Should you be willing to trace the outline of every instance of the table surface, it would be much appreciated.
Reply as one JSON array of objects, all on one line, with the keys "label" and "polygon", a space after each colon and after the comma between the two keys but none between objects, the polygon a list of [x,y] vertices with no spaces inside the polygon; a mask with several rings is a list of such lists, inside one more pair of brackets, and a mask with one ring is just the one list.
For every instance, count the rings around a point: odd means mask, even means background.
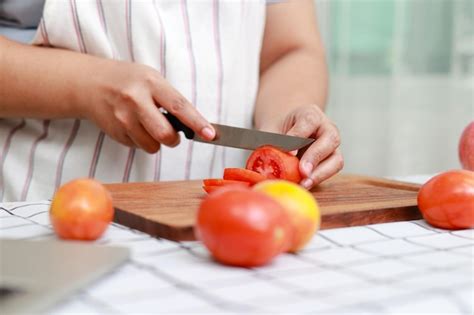
[{"label": "table surface", "polygon": [[[194,313],[331,313],[398,314],[431,313],[474,314],[474,230],[447,231],[434,228],[419,220],[320,231],[298,255],[284,254],[265,267],[247,269],[223,266],[213,262],[200,242],[173,242],[153,237],[117,224],[112,224],[98,243],[125,246],[131,249],[131,259],[124,265],[54,308],[50,314],[158,313],[169,312]],[[54,238],[48,216],[49,201],[28,203],[0,203],[0,238],[43,239]],[[427,176],[403,178],[408,181],[423,183]]]}]

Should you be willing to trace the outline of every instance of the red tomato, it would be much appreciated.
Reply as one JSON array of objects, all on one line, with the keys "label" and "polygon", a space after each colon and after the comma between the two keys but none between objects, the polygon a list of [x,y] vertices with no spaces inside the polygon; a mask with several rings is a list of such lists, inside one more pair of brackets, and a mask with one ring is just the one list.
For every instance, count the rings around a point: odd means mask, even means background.
[{"label": "red tomato", "polygon": [[282,151],[272,146],[262,146],[254,151],[249,157],[247,161],[246,168],[257,172],[269,179],[282,179],[298,183],[300,182],[302,178],[299,171],[299,159],[291,154]]},{"label": "red tomato", "polygon": [[418,194],[418,206],[422,213],[425,220],[434,226],[449,229],[455,229],[470,228],[474,227],[474,172],[465,170],[453,170],[441,174],[434,177],[422,186]]},{"label": "red tomato", "polygon": [[474,120],[465,128],[461,136],[458,148],[459,156],[460,161],[463,168],[467,170],[474,171]]},{"label": "red tomato", "polygon": [[227,180],[236,180],[248,182],[252,185],[253,185],[266,179],[266,177],[254,171],[242,168],[225,168],[223,178]]},{"label": "red tomato", "polygon": [[196,235],[204,244],[218,261],[225,264],[247,267],[262,265],[268,263],[272,258],[288,249],[292,238],[292,231],[287,214],[280,204],[265,194],[257,192],[244,188],[229,187],[222,188],[217,192],[209,195],[202,202],[198,211],[196,227]]},{"label": "red tomato", "polygon": [[99,182],[92,179],[78,179],[69,182],[60,187],[55,194],[50,207],[50,217],[54,230],[59,237],[64,239],[85,240],[94,240],[100,237],[106,229],[113,218],[114,212],[111,195],[105,187]]},{"label": "red tomato", "polygon": [[250,183],[245,181],[234,180],[230,180],[223,178],[225,179],[204,179],[203,182],[204,186],[221,186],[234,185],[238,185],[247,187],[250,186]]}]

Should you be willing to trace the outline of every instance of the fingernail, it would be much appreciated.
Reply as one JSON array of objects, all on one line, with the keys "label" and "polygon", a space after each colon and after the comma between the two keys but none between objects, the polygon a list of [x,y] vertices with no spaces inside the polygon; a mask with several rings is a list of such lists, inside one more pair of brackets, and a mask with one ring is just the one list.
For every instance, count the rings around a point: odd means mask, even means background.
[{"label": "fingernail", "polygon": [[291,151],[288,153],[294,156],[296,156],[298,152],[298,150],[294,150],[292,151]]},{"label": "fingernail", "polygon": [[305,175],[309,176],[311,173],[313,169],[313,164],[310,162],[307,161],[303,162],[303,170],[305,174]]},{"label": "fingernail", "polygon": [[310,178],[306,178],[308,179],[303,180],[301,184],[302,186],[306,188],[310,188],[313,184],[313,180],[310,179]]},{"label": "fingernail", "polygon": [[201,134],[206,138],[210,139],[210,140],[214,138],[215,136],[215,132],[212,127],[206,126],[208,127],[204,127],[201,131]]}]

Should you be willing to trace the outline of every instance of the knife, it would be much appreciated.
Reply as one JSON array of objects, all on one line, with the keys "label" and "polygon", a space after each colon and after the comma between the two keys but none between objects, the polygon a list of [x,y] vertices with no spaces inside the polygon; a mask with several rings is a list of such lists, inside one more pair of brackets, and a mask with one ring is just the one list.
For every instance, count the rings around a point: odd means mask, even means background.
[{"label": "knife", "polygon": [[308,138],[304,138],[273,133],[218,124],[210,124],[216,129],[216,137],[210,141],[202,138],[191,129],[185,125],[175,116],[168,112],[163,112],[163,114],[177,132],[182,131],[187,139],[217,145],[252,150],[264,145],[272,145],[284,151],[291,151],[304,148],[310,145],[316,139]]}]

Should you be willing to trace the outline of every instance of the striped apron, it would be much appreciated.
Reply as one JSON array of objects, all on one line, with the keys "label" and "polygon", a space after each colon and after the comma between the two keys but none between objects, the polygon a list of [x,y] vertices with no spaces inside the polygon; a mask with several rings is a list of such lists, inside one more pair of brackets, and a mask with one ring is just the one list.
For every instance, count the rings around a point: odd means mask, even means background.
[{"label": "striped apron", "polygon": [[[246,127],[251,126],[259,76],[259,57],[265,21],[265,0],[259,0],[80,0],[48,0],[45,5],[43,17],[34,40],[35,45],[50,45],[102,57],[130,61],[148,65],[156,69],[178,90],[211,122]],[[189,141],[183,137],[179,146],[175,148],[162,147],[158,153],[152,154],[122,145],[108,137],[90,121],[74,119],[46,120],[22,119],[0,119],[0,200],[9,201],[49,199],[61,184],[78,177],[93,177],[105,182],[121,182],[182,180],[221,176],[224,166],[243,166],[246,152],[242,150],[225,148]]]}]

